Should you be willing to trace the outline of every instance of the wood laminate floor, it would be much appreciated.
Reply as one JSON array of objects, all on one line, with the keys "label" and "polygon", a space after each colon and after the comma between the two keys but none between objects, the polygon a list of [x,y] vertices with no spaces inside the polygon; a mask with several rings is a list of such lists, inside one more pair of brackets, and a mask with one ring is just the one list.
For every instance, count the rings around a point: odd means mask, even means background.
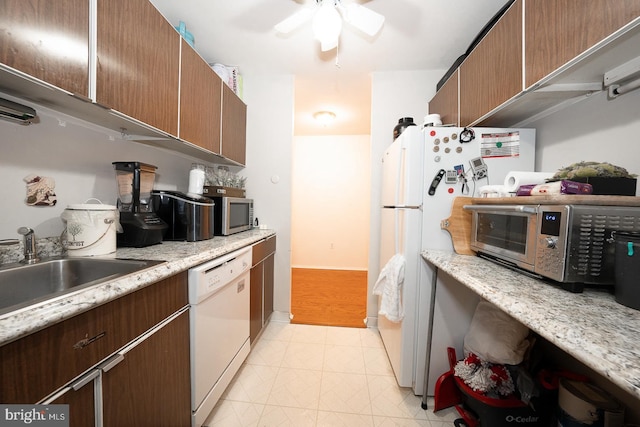
[{"label": "wood laminate floor", "polygon": [[365,328],[367,289],[367,271],[292,268],[291,312],[294,316],[290,323],[316,325],[356,327]]}]

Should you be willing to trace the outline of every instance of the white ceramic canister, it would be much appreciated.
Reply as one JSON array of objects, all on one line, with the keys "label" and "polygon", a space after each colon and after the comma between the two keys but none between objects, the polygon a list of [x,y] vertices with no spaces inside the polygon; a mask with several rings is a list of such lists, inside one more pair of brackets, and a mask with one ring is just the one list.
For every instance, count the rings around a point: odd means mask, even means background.
[{"label": "white ceramic canister", "polygon": [[[119,222],[119,212],[116,206],[103,204],[98,199],[90,199],[83,204],[70,204],[61,215],[61,219],[65,222],[65,229],[61,236],[62,244],[67,251],[67,255],[71,257],[96,256],[115,254],[116,250],[116,233],[123,231]],[[86,203],[92,200],[96,200],[99,203]]]}]

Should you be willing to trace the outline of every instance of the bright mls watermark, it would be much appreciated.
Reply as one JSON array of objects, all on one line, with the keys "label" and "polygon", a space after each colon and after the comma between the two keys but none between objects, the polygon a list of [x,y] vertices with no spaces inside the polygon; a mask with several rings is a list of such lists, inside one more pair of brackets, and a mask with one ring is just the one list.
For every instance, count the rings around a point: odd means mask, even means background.
[{"label": "bright mls watermark", "polygon": [[62,404],[54,405],[8,405],[0,404],[0,427],[30,426],[47,427],[69,427],[69,405]]}]

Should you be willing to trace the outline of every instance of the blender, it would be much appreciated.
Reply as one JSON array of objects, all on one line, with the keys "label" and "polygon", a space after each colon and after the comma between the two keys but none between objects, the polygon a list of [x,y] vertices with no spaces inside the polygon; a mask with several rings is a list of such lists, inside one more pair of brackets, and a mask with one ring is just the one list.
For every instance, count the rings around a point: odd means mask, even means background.
[{"label": "blender", "polygon": [[153,210],[151,195],[155,178],[156,166],[139,162],[129,161],[127,162],[112,162],[115,170],[118,192],[118,199],[117,204],[120,214],[120,220],[123,230],[117,237],[117,247],[144,247],[162,242],[163,235],[168,226]]}]

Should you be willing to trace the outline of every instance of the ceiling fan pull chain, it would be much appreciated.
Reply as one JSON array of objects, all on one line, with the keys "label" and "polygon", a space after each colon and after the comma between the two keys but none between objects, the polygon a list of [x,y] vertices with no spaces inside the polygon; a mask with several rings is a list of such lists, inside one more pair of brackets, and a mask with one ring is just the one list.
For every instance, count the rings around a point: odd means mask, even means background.
[{"label": "ceiling fan pull chain", "polygon": [[336,46],[336,57],[335,66],[338,68],[340,68],[339,57],[339,41],[338,39],[338,44]]}]

